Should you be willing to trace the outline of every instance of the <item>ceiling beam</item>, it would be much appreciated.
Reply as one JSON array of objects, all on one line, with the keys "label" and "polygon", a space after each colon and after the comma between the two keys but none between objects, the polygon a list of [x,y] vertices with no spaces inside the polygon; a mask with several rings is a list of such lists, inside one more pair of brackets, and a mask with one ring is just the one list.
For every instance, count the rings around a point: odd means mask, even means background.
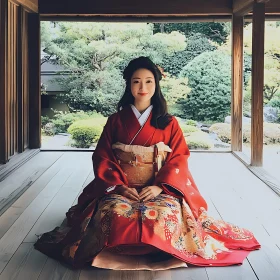
[{"label": "ceiling beam", "polygon": [[39,13],[42,15],[78,15],[82,16],[87,15],[145,15],[143,16],[152,15],[190,15],[194,16],[207,15],[232,15],[232,0],[174,0],[143,0],[139,1],[135,0],[78,0],[80,1],[72,0],[39,0]]},{"label": "ceiling beam", "polygon": [[254,0],[234,0],[233,5],[233,14],[237,15],[238,16],[243,16],[247,14],[253,10],[253,6]]},{"label": "ceiling beam", "polygon": [[12,0],[11,2],[15,3],[22,6],[23,7],[29,12],[39,13],[38,12],[38,0]]},{"label": "ceiling beam", "polygon": [[253,8],[254,2],[259,3],[266,3],[270,1],[271,0],[234,0],[232,9],[233,13],[234,14],[238,16],[243,16],[248,14],[248,13],[252,12]]},{"label": "ceiling beam", "polygon": [[265,11],[266,9],[266,14],[280,14],[280,1],[278,0],[271,0],[266,4]]}]

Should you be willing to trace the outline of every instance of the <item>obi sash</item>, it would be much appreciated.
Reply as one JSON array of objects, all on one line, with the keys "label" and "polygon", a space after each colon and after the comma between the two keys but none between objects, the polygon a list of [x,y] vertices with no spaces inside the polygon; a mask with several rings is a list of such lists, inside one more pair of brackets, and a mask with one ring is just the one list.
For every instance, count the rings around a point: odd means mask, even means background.
[{"label": "obi sash", "polygon": [[129,185],[135,187],[148,185],[152,184],[154,180],[157,173],[164,164],[167,156],[167,153],[172,151],[169,147],[162,142],[157,143],[157,144],[147,147],[136,145],[127,145],[120,143],[116,143],[112,145],[113,151],[120,166],[124,173],[127,177]]}]

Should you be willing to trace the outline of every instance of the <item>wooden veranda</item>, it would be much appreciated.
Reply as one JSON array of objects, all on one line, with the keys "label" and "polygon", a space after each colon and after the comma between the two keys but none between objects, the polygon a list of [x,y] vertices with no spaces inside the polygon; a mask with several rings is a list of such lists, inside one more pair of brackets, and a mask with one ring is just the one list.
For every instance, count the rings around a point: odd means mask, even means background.
[{"label": "wooden veranda", "polygon": [[[263,159],[263,92],[264,70],[264,24],[266,19],[280,19],[280,0],[181,0],[171,1],[165,0],[143,1],[125,0],[79,0],[0,0],[0,239],[0,279],[203,279],[260,279],[269,280],[280,279],[280,243],[278,235],[280,199],[267,185],[279,192],[279,186],[260,171]],[[80,191],[92,177],[90,153],[82,152],[40,152],[41,140],[40,49],[40,20],[105,21],[131,21],[162,22],[227,20],[232,22],[232,137],[231,154],[202,153],[192,154],[191,169],[201,191],[210,205],[210,211],[215,216],[251,229],[262,244],[262,250],[252,253],[241,267],[215,268],[194,268],[162,272],[113,272],[98,270],[73,271],[33,250],[32,245],[36,239],[35,235],[51,229],[62,222],[66,210],[73,204]],[[244,159],[242,151],[243,24],[245,17],[253,21],[252,76],[252,107],[251,158],[249,162]],[[261,182],[249,170],[258,175],[265,183]],[[79,168],[71,162],[81,162]],[[243,160],[245,166],[240,163],[239,159]],[[226,202],[226,197],[232,198]],[[63,203],[58,202],[65,198]]]},{"label": "wooden veranda", "polygon": [[150,280],[154,279],[171,280],[280,280],[280,245],[279,230],[280,226],[279,211],[280,200],[278,195],[257,178],[235,157],[229,153],[192,153],[190,160],[190,169],[201,192],[208,202],[209,214],[218,219],[222,219],[252,230],[262,246],[260,250],[252,252],[241,266],[223,267],[192,267],[162,271],[114,271],[92,268],[91,267],[81,270],[73,270],[61,263],[47,257],[33,248],[33,244],[37,239],[37,235],[50,230],[61,224],[65,217],[65,213],[71,206],[77,202],[77,197],[82,189],[93,177],[91,165],[91,153],[82,152],[40,152],[3,181],[0,191],[0,195],[2,202],[16,190],[25,186],[29,187],[18,199],[14,201],[0,217],[0,280],[12,280],[59,280],[63,279],[80,280],[90,279],[95,280]]}]

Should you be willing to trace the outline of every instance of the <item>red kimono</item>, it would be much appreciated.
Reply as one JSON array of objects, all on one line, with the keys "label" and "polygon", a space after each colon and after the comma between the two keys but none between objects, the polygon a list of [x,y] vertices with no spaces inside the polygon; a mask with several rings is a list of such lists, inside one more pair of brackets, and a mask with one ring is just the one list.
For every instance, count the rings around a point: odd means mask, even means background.
[{"label": "red kimono", "polygon": [[[104,255],[144,255],[155,260],[161,252],[165,257],[172,256],[184,262],[200,266],[223,266],[242,263],[250,251],[261,247],[251,232],[223,221],[215,220],[207,215],[207,204],[200,194],[188,168],[188,158],[190,153],[177,121],[174,117],[164,130],[154,128],[150,123],[152,113],[142,128],[129,106],[109,118],[93,155],[93,165],[95,178],[83,191],[78,200],[78,204],[71,208],[67,213],[67,225],[56,228],[52,231],[44,234],[35,244],[35,248],[50,256],[67,262],[76,267],[80,267],[88,263],[99,264],[98,256]],[[159,142],[163,142],[171,148],[172,152],[168,153],[165,163],[156,176],[152,185],[157,185],[163,187],[163,192],[155,198],[147,202],[136,202],[117,194],[112,190],[119,185],[129,185],[129,181],[114,154],[112,144],[117,142],[148,147],[154,145]],[[114,268],[109,266],[103,267]]]}]

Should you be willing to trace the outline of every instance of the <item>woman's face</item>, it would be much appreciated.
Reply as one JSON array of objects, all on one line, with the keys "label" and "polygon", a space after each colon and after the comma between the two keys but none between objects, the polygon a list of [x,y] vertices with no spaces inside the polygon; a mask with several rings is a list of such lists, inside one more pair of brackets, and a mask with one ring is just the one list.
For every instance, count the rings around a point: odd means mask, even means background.
[{"label": "woman's face", "polygon": [[131,78],[131,91],[136,103],[141,103],[145,104],[146,103],[150,105],[151,103],[151,99],[155,92],[156,85],[155,83],[155,79],[153,73],[147,69],[142,68],[137,70],[133,73],[133,74]]}]

